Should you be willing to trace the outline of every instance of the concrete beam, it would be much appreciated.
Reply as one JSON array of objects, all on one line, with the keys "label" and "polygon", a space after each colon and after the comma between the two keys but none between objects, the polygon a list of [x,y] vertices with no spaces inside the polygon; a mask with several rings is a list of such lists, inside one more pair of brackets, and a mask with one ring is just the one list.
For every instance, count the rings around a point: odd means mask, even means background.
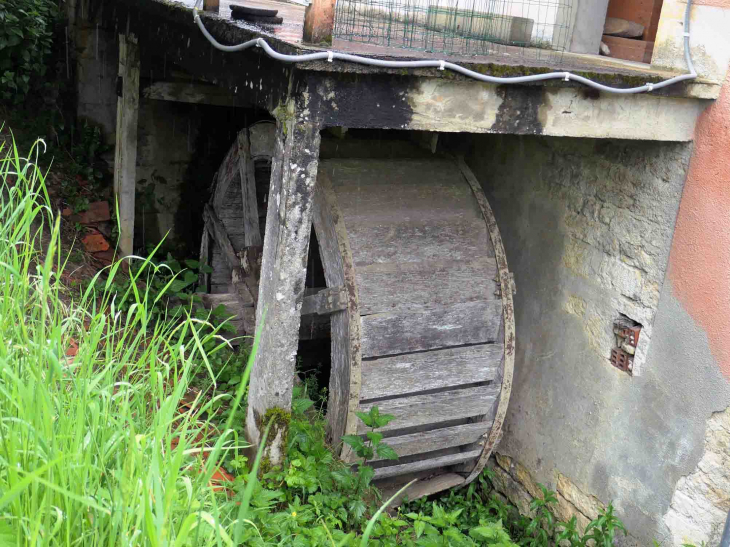
[{"label": "concrete beam", "polygon": [[554,136],[598,138],[613,138],[664,141],[689,141],[693,139],[695,122],[707,103],[703,101],[653,96],[649,94],[631,95],[600,94],[581,88],[544,88],[455,83],[420,80],[405,98],[413,111],[409,129],[449,132],[536,134]]},{"label": "concrete beam", "polygon": [[332,77],[325,79],[310,79],[308,88],[317,90],[314,104],[310,105],[313,112],[320,112],[325,126],[342,126],[352,128],[387,128],[443,132],[488,133],[668,141],[692,141],[697,117],[710,101],[660,96],[655,94],[621,95],[602,93],[582,87],[556,87],[503,85],[425,78],[414,80],[391,77],[364,77],[356,82]]}]

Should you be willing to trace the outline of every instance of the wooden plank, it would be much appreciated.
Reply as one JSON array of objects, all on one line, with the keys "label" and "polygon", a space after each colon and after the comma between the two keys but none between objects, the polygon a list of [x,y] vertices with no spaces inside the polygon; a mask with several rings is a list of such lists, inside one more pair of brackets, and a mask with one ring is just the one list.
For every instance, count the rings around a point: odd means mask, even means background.
[{"label": "wooden plank", "polygon": [[[393,508],[400,506],[406,497],[411,501],[424,497],[452,488],[459,486],[465,482],[465,478],[459,474],[453,473],[445,473],[435,477],[417,482],[407,488],[405,492],[401,493],[388,507]],[[389,499],[400,490],[402,484],[395,487],[390,487],[379,484],[377,485],[383,494],[383,499]]]},{"label": "wooden plank", "polygon": [[[415,426],[438,423],[463,418],[485,415],[489,413],[499,393],[500,386],[490,385],[446,391],[424,395],[419,395],[369,403],[360,405],[361,410],[367,412],[373,406],[378,406],[381,413],[393,414],[396,418],[379,431],[391,431]],[[358,434],[365,434],[368,429],[361,421],[358,427]]]},{"label": "wooden plank", "polygon": [[643,38],[652,42],[656,36],[659,16],[663,2],[662,0],[609,0],[607,10],[607,17],[624,19],[638,23],[644,27],[644,33]]},{"label": "wooden plank", "polygon": [[651,63],[652,53],[653,55],[654,42],[650,42],[613,36],[603,35],[602,40],[610,49],[610,57],[644,63]]},{"label": "wooden plank", "polygon": [[[253,336],[255,329],[255,308],[251,307],[244,308],[240,308],[238,313],[232,314],[232,318],[227,318],[229,323],[235,328],[237,333],[235,336],[240,336],[244,335]],[[222,333],[225,337],[230,338],[230,333]]]},{"label": "wooden plank", "polygon": [[413,220],[424,219],[454,221],[454,216],[463,220],[481,219],[481,214],[468,186],[463,180],[453,161],[440,159],[402,160],[337,159],[321,162],[332,181],[337,198],[349,229],[351,224],[359,221],[372,224],[391,223],[394,219]]},{"label": "wooden plank", "polygon": [[229,90],[214,85],[198,83],[180,82],[176,81],[172,82],[157,81],[142,89],[142,97],[152,100],[179,102],[193,104],[202,104],[231,107],[236,106],[236,97]]},{"label": "wooden plank", "polygon": [[442,388],[495,380],[499,375],[504,349],[502,344],[485,344],[481,345],[430,351],[369,360],[363,363],[362,373],[361,400],[395,396]]},{"label": "wooden plank", "polygon": [[413,311],[427,307],[482,300],[493,300],[498,287],[496,262],[494,258],[484,258],[462,261],[450,260],[435,260],[419,262],[388,262],[363,265],[357,268],[358,288],[362,302],[360,308],[362,315],[386,312],[401,311]]},{"label": "wooden plank", "polygon": [[210,236],[207,227],[204,227],[201,237],[201,245],[199,259],[201,265],[201,269],[198,282],[200,287],[206,292],[210,290],[210,283],[211,277],[210,273],[205,273],[201,270],[206,266],[210,266],[211,261],[210,244]]},{"label": "wooden plank", "polygon": [[[478,442],[491,429],[492,421],[488,419],[484,421],[466,424],[407,435],[386,438],[384,442],[394,449],[400,457],[429,452],[447,448],[462,446]],[[377,458],[371,461],[383,461]]]},{"label": "wooden plank", "polygon": [[215,211],[222,214],[222,209],[226,209],[225,204],[231,202],[227,195],[230,187],[235,179],[240,176],[239,163],[239,150],[237,144],[230,148],[223,161],[218,171],[214,195],[212,200],[212,204]]},{"label": "wooden plank", "polygon": [[425,211],[420,218],[409,219],[405,212],[393,211],[387,219],[382,218],[376,221],[345,218],[356,267],[385,262],[412,262],[453,260],[458,261],[467,261],[480,257],[491,257],[493,253],[483,218],[457,215],[451,218],[437,218],[429,216]]},{"label": "wooden plank", "polygon": [[473,450],[471,451],[458,453],[404,464],[398,464],[391,466],[379,468],[375,470],[375,480],[378,480],[407,473],[411,473],[428,469],[434,469],[464,463],[479,457],[481,450]]},{"label": "wooden plank", "polygon": [[236,254],[231,243],[224,225],[218,218],[213,209],[209,204],[205,204],[204,211],[205,224],[232,271],[232,277],[231,282],[235,289],[240,296],[242,303],[248,300],[249,296],[256,304],[258,297],[258,287],[255,279],[251,275],[244,272],[240,265],[240,260]]},{"label": "wooden plank", "polygon": [[[327,418],[328,422],[328,436],[334,445],[338,444],[343,435],[357,432],[358,419],[355,413],[358,409],[361,377],[360,326],[359,299],[355,271],[346,228],[328,174],[319,171],[315,196],[313,222],[326,281],[329,286],[345,286],[348,294],[348,309],[329,315],[331,323],[331,364]],[[341,459],[351,462],[355,457],[350,447],[342,443]],[[317,319],[323,316],[311,315],[303,318]]]},{"label": "wooden plank", "polygon": [[[228,307],[240,307],[241,304],[237,294],[229,293],[224,293],[220,294],[202,294],[200,295],[204,305],[210,308],[214,308],[222,304]],[[249,300],[248,302],[244,303],[244,307],[253,307],[253,302]]]},{"label": "wooden plank", "polygon": [[230,241],[226,228],[218,217],[216,213],[210,205],[207,203],[204,207],[204,215],[206,223],[212,237],[221,251],[230,268],[240,268],[240,261]]},{"label": "wooden plank", "polygon": [[336,0],[312,0],[311,4],[305,8],[303,31],[303,42],[313,44],[326,44],[331,46],[334,23],[335,5]]},{"label": "wooden plank", "polygon": [[481,210],[488,228],[498,267],[498,273],[502,303],[502,321],[500,321],[500,341],[503,341],[505,350],[502,372],[502,379],[498,405],[495,414],[493,426],[487,438],[480,456],[475,465],[463,470],[469,473],[466,482],[469,483],[477,477],[484,467],[492,451],[500,439],[512,388],[516,336],[514,316],[514,305],[512,296],[513,282],[512,275],[509,271],[506,255],[497,223],[492,210],[479,182],[462,157],[458,157],[457,163],[462,174],[472,190]]},{"label": "wooden plank", "polygon": [[274,152],[275,140],[276,124],[269,121],[260,121],[248,127],[250,147],[250,151],[251,155],[254,160],[261,159],[266,159],[270,161]]},{"label": "wooden plank", "polygon": [[303,299],[301,311],[301,315],[307,315],[311,314],[324,315],[330,314],[334,312],[347,309],[348,296],[347,289],[343,286],[338,286],[325,289],[319,291],[315,294],[307,296]]},{"label": "wooden plank", "polygon": [[116,134],[114,176],[114,192],[118,203],[119,215],[119,249],[122,256],[130,255],[133,251],[135,204],[136,169],[137,157],[137,139],[139,99],[140,64],[139,47],[136,37],[132,34],[119,34],[119,65],[118,74],[121,79],[122,93],[117,102]]},{"label": "wooden plank", "polygon": [[400,312],[375,314],[362,317],[362,357],[374,357],[471,344],[492,343],[496,341],[502,314],[502,301],[496,300],[463,303],[416,312]]},{"label": "wooden plank", "polygon": [[259,225],[259,217],[257,201],[255,170],[254,162],[251,156],[251,148],[248,130],[244,129],[237,135],[237,143],[239,151],[239,169],[241,184],[241,191],[243,218],[244,234],[244,243],[245,247],[262,247],[262,242]]}]

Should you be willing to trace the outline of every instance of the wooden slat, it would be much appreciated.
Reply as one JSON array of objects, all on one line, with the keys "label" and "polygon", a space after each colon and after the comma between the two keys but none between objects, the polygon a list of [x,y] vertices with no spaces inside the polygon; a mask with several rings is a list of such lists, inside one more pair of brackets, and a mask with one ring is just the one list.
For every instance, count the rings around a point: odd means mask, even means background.
[{"label": "wooden slat", "polygon": [[324,315],[330,314],[334,312],[347,309],[348,293],[344,286],[338,286],[320,290],[315,294],[305,296],[302,303],[301,315],[307,315],[311,314]]},{"label": "wooden slat", "polygon": [[376,223],[393,221],[393,213],[400,213],[405,220],[416,220],[425,216],[433,220],[452,219],[454,216],[480,218],[481,214],[468,186],[464,182],[453,162],[441,160],[420,160],[331,160],[322,162],[320,168],[326,169],[332,179],[335,192],[349,228],[350,222],[360,220]]},{"label": "wooden slat", "polygon": [[114,173],[114,192],[118,201],[119,219],[119,249],[121,256],[132,254],[134,239],[136,175],[140,69],[140,50],[137,39],[133,34],[119,34],[119,67],[118,74],[121,79],[121,94],[117,102],[116,135]]},{"label": "wooden slat", "polygon": [[254,161],[251,156],[251,150],[250,141],[247,128],[238,133],[237,141],[239,152],[239,167],[241,186],[244,236],[244,243],[245,247],[262,247],[262,242],[259,224],[259,217],[256,192],[256,185]]},{"label": "wooden slat", "polygon": [[499,374],[503,352],[503,344],[485,344],[481,345],[431,351],[381,358],[363,362],[362,372],[361,400],[413,393],[440,388],[494,380]]},{"label": "wooden slat", "polygon": [[[492,422],[488,418],[486,421],[466,424],[396,437],[387,438],[383,441],[396,451],[400,458],[411,455],[470,444],[478,442],[483,435],[491,429]],[[374,458],[373,462],[379,460]]]},{"label": "wooden slat", "polygon": [[602,40],[610,49],[610,57],[650,64],[653,53],[654,42],[651,42],[613,36],[603,35]]},{"label": "wooden slat", "polygon": [[[204,294],[200,295],[204,305],[209,308],[214,308],[222,304],[233,309],[241,306],[240,301],[236,294],[228,293],[221,294]],[[251,300],[245,304],[245,307],[253,306],[253,302]]]},{"label": "wooden slat", "polygon": [[[265,121],[256,123],[248,128],[250,145],[250,149],[251,155],[255,160],[265,158],[270,161],[274,150],[275,142],[275,135],[276,125],[272,122]],[[266,177],[267,184],[270,177]]]},{"label": "wooden slat", "polygon": [[236,106],[236,96],[227,89],[213,85],[200,83],[180,82],[164,82],[161,81],[153,83],[145,88],[142,94],[145,99],[179,102],[197,104],[204,104],[222,106]]},{"label": "wooden slat", "polygon": [[229,203],[227,194],[232,183],[240,175],[239,166],[239,161],[238,157],[239,153],[237,146],[232,146],[223,161],[218,171],[214,194],[212,202],[214,210],[219,213],[225,204]]},{"label": "wooden slat", "polygon": [[481,453],[481,449],[443,456],[436,458],[422,460],[405,464],[398,464],[391,466],[379,468],[375,470],[375,479],[377,480],[399,475],[430,469],[445,467],[451,465],[460,464],[478,458]]},{"label": "wooden slat", "polygon": [[[357,418],[355,413],[358,408],[361,370],[360,335],[360,321],[356,278],[345,225],[327,173],[319,171],[315,194],[313,220],[326,282],[330,287],[343,286],[348,290],[348,309],[328,316],[309,315],[302,318],[303,322],[308,318],[315,320],[325,316],[330,319],[332,344],[328,407],[328,435],[336,444],[344,434],[354,434],[357,429]],[[349,446],[343,443],[341,456],[344,461],[351,461],[354,456]]]},{"label": "wooden slat", "polygon": [[211,259],[210,246],[210,236],[206,227],[204,227],[201,239],[201,245],[199,259],[201,267],[201,271],[199,273],[199,278],[198,282],[200,287],[206,292],[210,290],[210,283],[211,277],[210,273],[205,273],[202,271],[206,266],[210,266]]},{"label": "wooden slat", "polygon": [[[488,414],[494,403],[499,392],[500,386],[487,385],[471,388],[445,391],[431,394],[400,398],[360,405],[361,410],[367,411],[373,406],[378,406],[381,413],[393,414],[396,418],[380,431],[388,431],[428,424],[435,424],[451,420]],[[358,427],[358,434],[364,434],[368,429],[361,421]]]},{"label": "wooden slat", "polygon": [[412,313],[406,312],[384,313],[365,316],[361,317],[362,331],[362,357],[374,357],[471,344],[491,343],[496,341],[501,320],[502,301],[490,301],[488,302],[469,302]]},{"label": "wooden slat", "polygon": [[357,272],[358,287],[361,300],[360,312],[364,315],[386,312],[401,311],[413,311],[434,305],[438,306],[480,300],[484,301],[496,299],[495,292],[498,287],[496,280],[496,261],[492,258],[476,258],[468,261],[444,260],[436,260],[420,262],[392,262],[372,264],[358,267]]},{"label": "wooden slat", "polygon": [[383,262],[420,262],[432,260],[446,260],[467,261],[475,258],[493,256],[484,220],[480,217],[435,219],[430,217],[425,212],[423,218],[407,219],[395,211],[392,218],[375,222],[362,222],[345,218],[356,267]]},{"label": "wooden slat", "polygon": [[[465,482],[465,478],[457,473],[446,473],[424,480],[420,480],[409,487],[392,502],[389,507],[392,508],[400,506],[406,496],[410,501],[437,493],[447,489],[453,488]],[[402,483],[397,483],[392,486],[380,483],[376,486],[381,490],[383,499],[389,499],[400,490],[403,485]],[[391,479],[392,482],[397,479]]]},{"label": "wooden slat", "polygon": [[211,205],[205,204],[204,213],[207,228],[221,251],[232,271],[232,283],[237,292],[240,296],[242,303],[247,300],[249,295],[255,305],[258,298],[258,288],[256,280],[252,275],[244,273],[240,265],[240,260],[237,256],[231,243],[224,225],[217,217]]},{"label": "wooden slat", "polygon": [[[234,336],[249,335],[253,335],[255,328],[255,308],[251,307],[247,307],[245,308],[239,308],[235,315],[233,313],[231,318],[226,317],[231,325],[237,330],[237,334]],[[227,337],[231,337],[230,333],[221,333]]]}]

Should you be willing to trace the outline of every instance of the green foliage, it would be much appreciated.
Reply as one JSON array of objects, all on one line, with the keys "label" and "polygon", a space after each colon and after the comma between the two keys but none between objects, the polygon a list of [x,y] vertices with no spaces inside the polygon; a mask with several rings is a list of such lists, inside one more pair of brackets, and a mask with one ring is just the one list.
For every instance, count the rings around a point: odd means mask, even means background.
[{"label": "green foliage", "polygon": [[85,118],[79,125],[74,138],[69,144],[69,154],[72,160],[69,169],[70,174],[77,175],[90,182],[99,182],[103,178],[103,174],[95,165],[100,155],[109,150],[109,146],[104,144],[103,141],[100,127],[89,123]]},{"label": "green foliage", "polygon": [[611,503],[605,510],[600,512],[599,516],[586,527],[586,534],[582,539],[585,545],[588,540],[594,540],[596,547],[612,547],[617,532],[620,531],[626,536],[627,531],[622,522],[613,513],[614,509]]},{"label": "green foliage", "polygon": [[57,4],[50,0],[0,0],[0,95],[3,100],[11,100],[17,103],[23,101],[32,90],[41,90],[41,84],[46,72],[48,59],[52,51],[53,39],[53,27],[58,17]]},{"label": "green foliage", "polygon": [[[343,438],[362,460],[355,468],[336,459],[326,440],[325,418],[308,394],[311,383],[295,387],[291,410],[267,414],[263,440],[253,461],[242,450],[247,448],[242,440],[248,380],[258,345],[234,353],[207,319],[196,319],[184,305],[179,315],[156,309],[169,293],[191,295],[195,282],[184,272],[199,269],[197,262],[178,263],[168,255],[163,262],[141,261],[149,270],[135,266],[129,284],[118,284],[119,263],[111,267],[107,281],[101,275],[70,303],[61,282],[64,263],[59,254],[59,221],[52,216],[40,169],[13,149],[0,164],[3,186],[0,192],[0,441],[0,544],[49,546],[93,544],[116,545],[331,547],[551,546],[555,538],[572,546],[611,546],[618,531],[626,532],[610,506],[580,536],[575,521],[556,523],[550,510],[556,495],[545,488],[531,506],[534,518],[521,517],[492,493],[488,470],[468,487],[450,491],[436,499],[419,499],[387,514],[373,483],[374,471],[368,461],[397,457],[378,431],[394,418],[374,408],[358,416],[370,430],[364,435]],[[268,469],[262,449],[273,421],[285,419],[290,423],[283,466]],[[212,488],[211,478],[223,466],[236,478],[224,487]],[[64,356],[71,337],[77,342],[78,352],[72,359]]]},{"label": "green foliage", "polygon": [[367,442],[360,435],[345,435],[342,439],[344,443],[352,447],[357,456],[362,459],[361,467],[365,465],[368,460],[374,459],[376,454],[381,459],[395,460],[399,458],[392,448],[382,441],[383,435],[374,431],[375,429],[382,428],[396,417],[388,414],[381,415],[377,406],[373,406],[368,413],[360,412],[355,413],[358,417],[365,425],[372,430],[366,433]]},{"label": "green foliage", "polygon": [[[59,222],[53,215],[37,162],[21,156],[13,146],[0,161],[0,338],[0,523],[4,544],[49,546],[86,544],[185,545],[217,545],[228,537],[231,520],[222,512],[220,496],[208,484],[223,454],[235,448],[229,430],[222,428],[220,437],[210,438],[209,409],[217,394],[192,401],[185,413],[179,412],[192,377],[206,366],[205,344],[217,338],[211,327],[187,318],[181,322],[157,321],[148,311],[149,295],[145,290],[119,295],[110,282],[94,284],[70,301],[61,282],[64,264],[59,251]],[[79,344],[73,359],[65,356],[71,337]],[[211,446],[206,460],[200,457]],[[111,268],[112,277],[119,263]]]},{"label": "green foliage", "polygon": [[[201,299],[196,292],[200,272],[209,274],[212,270],[208,265],[202,265],[196,260],[190,259],[179,262],[168,253],[163,259],[157,259],[152,256],[141,262],[132,262],[128,275],[118,270],[115,276],[110,277],[113,289],[121,295],[144,293],[147,309],[153,319],[179,321],[188,316],[201,320],[210,320],[221,324],[220,329],[225,332],[236,332],[230,324],[224,322],[228,314],[225,306],[221,305],[210,311],[203,308]],[[127,311],[133,302],[125,297],[118,305],[121,311]],[[154,253],[159,249],[159,244],[153,251]]]}]

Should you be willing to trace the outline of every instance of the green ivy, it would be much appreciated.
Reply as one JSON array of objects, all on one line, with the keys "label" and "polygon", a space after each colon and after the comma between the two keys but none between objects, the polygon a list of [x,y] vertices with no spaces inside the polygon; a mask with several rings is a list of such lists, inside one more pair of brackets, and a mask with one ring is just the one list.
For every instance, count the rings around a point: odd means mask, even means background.
[{"label": "green ivy", "polygon": [[22,102],[33,89],[39,88],[47,69],[47,60],[52,51],[53,39],[53,27],[59,15],[59,10],[54,2],[47,0],[0,0],[0,98],[18,103]]}]

